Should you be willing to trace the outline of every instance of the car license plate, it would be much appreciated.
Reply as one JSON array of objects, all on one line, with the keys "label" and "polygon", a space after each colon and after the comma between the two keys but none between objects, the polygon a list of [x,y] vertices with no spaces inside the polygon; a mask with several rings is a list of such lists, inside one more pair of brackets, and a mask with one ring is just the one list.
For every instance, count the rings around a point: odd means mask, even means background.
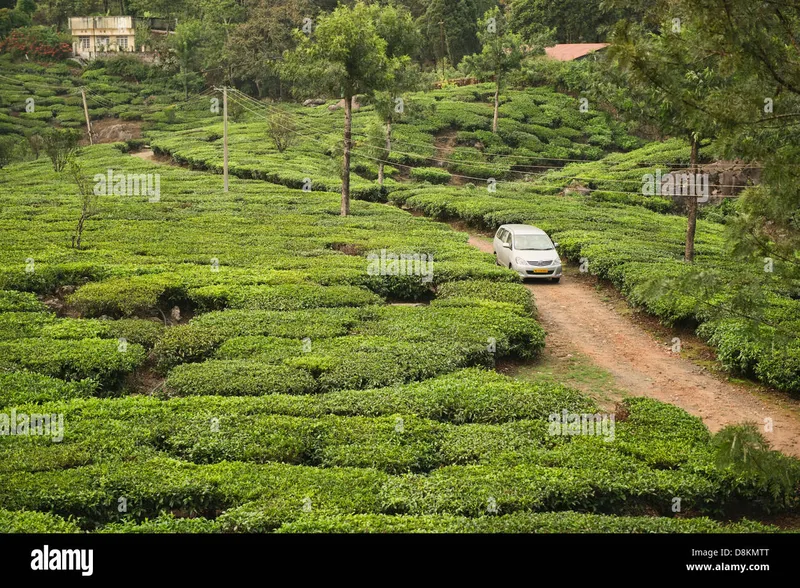
[{"label": "car license plate", "polygon": [[550,270],[546,269],[534,269],[533,272],[536,273],[549,273]]}]

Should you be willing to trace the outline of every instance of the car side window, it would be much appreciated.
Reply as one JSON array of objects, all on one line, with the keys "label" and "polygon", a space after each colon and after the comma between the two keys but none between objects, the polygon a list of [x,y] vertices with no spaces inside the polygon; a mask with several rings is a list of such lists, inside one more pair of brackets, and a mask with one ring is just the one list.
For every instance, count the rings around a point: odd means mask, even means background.
[{"label": "car side window", "polygon": [[501,228],[502,229],[499,229],[496,236],[499,240],[503,241],[504,238],[506,233],[506,230]]},{"label": "car side window", "polygon": [[511,231],[506,231],[503,241],[506,243],[508,243],[510,246],[512,243],[512,236],[510,232]]}]

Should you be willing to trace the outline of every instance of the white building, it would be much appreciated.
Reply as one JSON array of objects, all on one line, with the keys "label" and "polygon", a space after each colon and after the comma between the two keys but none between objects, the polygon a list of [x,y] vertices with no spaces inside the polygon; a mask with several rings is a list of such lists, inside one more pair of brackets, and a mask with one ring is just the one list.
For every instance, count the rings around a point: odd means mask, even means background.
[{"label": "white building", "polygon": [[91,59],[108,52],[135,52],[135,34],[133,17],[127,16],[115,16],[113,17],[70,17],[69,22],[70,29],[73,39],[73,52],[76,56]]}]

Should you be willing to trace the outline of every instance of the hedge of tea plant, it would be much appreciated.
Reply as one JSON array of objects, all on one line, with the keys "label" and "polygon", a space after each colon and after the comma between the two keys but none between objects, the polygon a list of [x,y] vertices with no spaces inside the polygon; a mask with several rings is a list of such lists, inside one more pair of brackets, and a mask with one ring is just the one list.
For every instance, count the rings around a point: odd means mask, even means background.
[{"label": "hedge of tea plant", "polygon": [[[544,345],[544,332],[533,316],[534,302],[513,272],[494,266],[492,257],[469,246],[465,234],[391,206],[355,200],[350,217],[340,217],[335,175],[309,144],[289,148],[283,158],[263,158],[253,145],[265,142],[255,121],[243,121],[254,133],[237,148],[254,154],[234,176],[227,194],[207,161],[217,150],[201,152],[193,170],[135,159],[113,144],[85,148],[78,158],[89,178],[108,172],[160,175],[160,194],[99,194],[78,250],[70,245],[80,207],[74,184],[40,160],[10,166],[0,179],[5,201],[0,216],[0,376],[3,412],[62,415],[64,437],[1,435],[0,529],[131,532],[286,532],[367,530],[516,532],[615,529],[641,532],[674,531],[774,530],[751,523],[727,527],[704,517],[724,517],[746,502],[757,513],[793,509],[797,497],[768,488],[759,477],[716,467],[707,428],[680,409],[643,398],[628,400],[613,437],[552,435],[548,421],[553,412],[598,413],[593,401],[576,391],[548,381],[521,382],[491,372],[496,360],[535,358]],[[581,247],[580,235],[568,241],[578,200],[500,189],[492,200],[472,189],[419,187],[391,191],[393,200],[423,209],[431,196],[431,216],[489,215],[485,227],[505,215],[529,214],[531,204],[555,204],[567,247]],[[648,220],[631,232],[641,237],[639,262],[662,245],[644,246],[645,234],[655,232],[669,242],[669,225],[644,209],[596,203],[585,214],[588,241],[616,223]],[[507,116],[542,116],[523,124],[570,129],[559,136],[533,128],[547,141],[578,140],[575,114],[556,118],[543,93]],[[386,252],[433,255],[433,274],[391,275],[370,270],[370,255]],[[431,135],[457,122],[465,133],[481,131],[486,109],[463,90],[464,109],[444,105]],[[325,190],[288,187],[305,168],[322,174]],[[306,115],[327,122],[333,138],[336,114],[324,109]],[[363,179],[363,199],[381,198],[371,180]],[[672,518],[675,496],[681,497],[686,520]],[[176,146],[192,150],[195,143],[176,133]],[[279,175],[253,180],[262,165]],[[790,473],[798,467],[796,460],[778,457]],[[596,152],[592,145],[578,148],[585,158]],[[702,244],[718,251],[720,242],[710,239]]]},{"label": "hedge of tea plant", "polygon": [[85,117],[80,89],[86,90],[89,119],[95,123],[104,119],[113,119],[120,123],[139,120],[148,128],[181,128],[189,124],[209,123],[214,117],[207,99],[194,98],[191,102],[185,104],[181,90],[169,76],[129,56],[119,56],[96,60],[84,67],[73,61],[45,64],[14,58],[10,53],[4,53],[0,58],[0,134],[11,138],[13,145],[12,160],[21,160],[45,156],[37,152],[35,138],[29,143],[28,138],[37,135],[41,136],[51,127],[85,130]]},{"label": "hedge of tea plant", "polygon": [[[282,530],[326,530],[333,524],[354,530],[365,524],[391,529],[394,521],[407,531],[446,530],[444,526],[429,524],[431,516],[458,521],[460,530],[577,531],[598,529],[605,519],[594,519],[588,514],[671,516],[675,495],[688,515],[722,515],[746,502],[755,510],[784,510],[793,498],[773,495],[757,478],[716,468],[709,433],[700,420],[675,407],[644,398],[627,400],[627,418],[617,423],[613,442],[597,436],[554,436],[548,432],[550,414],[564,410],[582,413],[599,410],[585,396],[556,384],[522,382],[488,371],[469,369],[414,384],[372,390],[310,395],[277,394],[258,397],[195,396],[186,398],[75,399],[16,407],[21,411],[63,414],[65,439],[58,444],[45,437],[2,438],[3,485],[0,492],[6,510],[48,513],[73,520],[81,529],[138,532],[160,527],[173,532],[196,529],[246,532]],[[648,517],[611,522],[608,528],[676,532],[727,529],[706,518],[679,520]],[[173,521],[170,513],[216,520],[207,524]],[[798,462],[785,457],[785,468],[797,470]],[[125,498],[127,513],[117,509],[120,496]],[[771,530],[746,524],[740,529]]]},{"label": "hedge of tea plant", "polygon": [[[0,350],[8,370],[27,371],[69,382],[92,380],[99,395],[135,389],[130,377],[154,368],[167,378],[164,389],[176,395],[195,394],[251,395],[278,392],[305,392],[380,386],[423,379],[472,365],[489,365],[498,357],[534,357],[543,347],[544,332],[530,315],[530,296],[514,274],[486,263],[488,256],[467,246],[466,237],[438,224],[383,205],[356,202],[350,218],[339,217],[337,196],[236,180],[228,196],[220,196],[217,176],[146,162],[106,145],[85,148],[80,158],[86,174],[159,174],[161,198],[152,203],[147,194],[98,194],[95,213],[87,220],[82,250],[70,246],[79,204],[69,179],[39,160],[12,167],[1,183],[12,188],[3,214],[4,248],[0,260],[0,284],[5,312],[0,313]],[[491,305],[475,310],[463,304],[398,306],[386,303],[432,299],[448,282],[483,282],[496,279],[495,291],[504,287],[516,304]],[[381,275],[380,266],[371,267],[370,256],[414,254],[431,262],[409,266],[408,275]],[[236,338],[262,337],[262,353],[236,351]],[[272,354],[274,337],[293,342],[291,353]]]},{"label": "hedge of tea plant", "polygon": [[[451,182],[452,174],[477,178],[503,178],[519,180],[560,165],[569,159],[596,160],[613,151],[631,149],[641,144],[608,116],[594,111],[581,112],[577,100],[544,88],[509,90],[501,96],[500,125],[497,135],[491,132],[493,87],[482,85],[407,94],[404,99],[408,105],[408,114],[399,117],[393,124],[393,147],[388,157],[386,191],[398,187],[400,175],[405,174],[415,181],[439,184]],[[244,110],[240,119],[229,123],[230,173],[243,178],[259,179],[293,188],[339,192],[341,184],[337,160],[341,141],[342,109],[331,110],[324,105],[313,107],[280,105],[296,122],[294,141],[284,152],[279,151],[268,138],[266,119],[277,107],[273,105],[258,105],[235,95]],[[221,122],[213,125],[191,128],[180,132],[152,130],[147,133],[155,151],[169,155],[177,162],[198,169],[220,172],[222,168],[222,126]],[[367,129],[375,118],[374,106],[366,104],[354,112],[353,123],[354,143],[352,187],[354,196],[369,200],[380,199],[382,191],[375,181],[377,176],[376,157],[367,147]],[[451,137],[452,149],[440,151],[437,147]]]}]

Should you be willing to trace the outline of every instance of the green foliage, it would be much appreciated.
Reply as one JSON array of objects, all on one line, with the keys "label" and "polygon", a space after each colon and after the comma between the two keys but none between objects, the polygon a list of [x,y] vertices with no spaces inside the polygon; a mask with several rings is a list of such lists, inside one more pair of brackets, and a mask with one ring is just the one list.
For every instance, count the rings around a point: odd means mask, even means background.
[{"label": "green foliage", "polygon": [[745,520],[741,522],[725,525],[704,517],[685,519],[662,517],[620,517],[570,512],[554,513],[517,513],[506,515],[471,518],[448,515],[381,515],[371,514],[337,515],[326,514],[302,516],[291,522],[285,523],[276,530],[280,533],[703,533],[767,533],[776,532],[777,528]]},{"label": "green foliage", "polygon": [[413,179],[420,182],[429,182],[433,184],[446,184],[450,182],[451,178],[451,174],[445,170],[439,168],[429,167],[415,167],[410,170],[410,174]]},{"label": "green foliage", "polygon": [[86,284],[69,297],[68,302],[86,316],[128,316],[150,312],[163,305],[169,305],[181,299],[184,294],[181,281],[177,276],[168,274],[157,274],[113,279],[106,281]]},{"label": "green foliage", "polygon": [[79,137],[79,133],[73,129],[49,129],[43,136],[43,150],[50,159],[52,163],[54,171],[59,172],[65,169],[68,161],[72,156],[76,150]]},{"label": "green foliage", "polygon": [[290,58],[286,66],[286,72],[297,79],[302,80],[306,91],[324,88],[335,92],[340,90],[345,99],[360,94],[369,94],[386,86],[389,62],[386,55],[387,41],[378,35],[372,12],[364,3],[358,2],[352,7],[341,5],[331,13],[321,15],[316,21],[313,35],[303,35],[295,51],[289,54]]},{"label": "green foliage", "polygon": [[0,509],[0,533],[77,533],[81,531],[73,522],[65,520],[61,517],[47,513],[32,511],[12,511]]},{"label": "green foliage", "polygon": [[625,18],[635,21],[641,19],[642,7],[651,3],[638,3],[623,11],[598,0],[583,1],[579,0],[518,0],[511,5],[511,21],[517,31],[527,38],[539,34],[544,30],[552,29],[557,43],[592,43],[605,41],[604,32],[620,19]]},{"label": "green foliage", "polygon": [[477,51],[480,47],[478,36],[479,3],[474,0],[469,0],[461,2],[449,2],[445,0],[434,0],[427,4],[426,10],[420,21],[423,37],[427,41],[426,54],[433,56],[438,62],[446,58],[450,64],[457,66],[463,57]]},{"label": "green foliage", "polygon": [[16,366],[48,376],[69,380],[81,380],[89,378],[95,380],[104,391],[110,391],[117,387],[123,378],[143,362],[145,354],[141,345],[129,344],[125,352],[119,351],[117,340],[91,339],[73,340],[39,339],[25,338],[12,341],[0,342],[0,351],[5,361]]},{"label": "green foliage", "polygon": [[219,524],[215,521],[200,517],[188,518],[177,518],[171,512],[140,522],[131,519],[121,522],[108,524],[98,529],[97,533],[140,533],[144,534],[159,533],[216,533],[220,532]]},{"label": "green foliage", "polygon": [[40,312],[46,309],[45,305],[37,299],[35,295],[30,293],[11,290],[0,290],[0,312]]},{"label": "green foliage", "polygon": [[509,284],[487,281],[468,280],[470,281],[447,282],[438,290],[436,303],[468,306],[484,304],[488,301],[509,304],[517,306],[517,311],[524,316],[530,316],[536,313],[532,293],[523,286],[518,284]]},{"label": "green foliage", "polygon": [[243,396],[276,393],[305,393],[313,391],[315,387],[314,379],[300,370],[284,366],[276,366],[244,361],[211,360],[198,364],[189,364],[178,366],[171,371],[166,384],[168,390],[178,395],[199,394],[236,395]]},{"label": "green foliage", "polygon": [[85,380],[69,382],[23,370],[12,372],[0,372],[0,406],[9,406],[91,396],[97,392],[97,384],[91,380]]},{"label": "green foliage", "polygon": [[796,462],[787,458],[780,453],[769,449],[769,445],[755,424],[728,426],[718,432],[714,437],[712,445],[719,467],[729,468],[741,475],[751,475],[761,479],[774,498],[789,504],[796,500],[800,481],[800,468]]}]

